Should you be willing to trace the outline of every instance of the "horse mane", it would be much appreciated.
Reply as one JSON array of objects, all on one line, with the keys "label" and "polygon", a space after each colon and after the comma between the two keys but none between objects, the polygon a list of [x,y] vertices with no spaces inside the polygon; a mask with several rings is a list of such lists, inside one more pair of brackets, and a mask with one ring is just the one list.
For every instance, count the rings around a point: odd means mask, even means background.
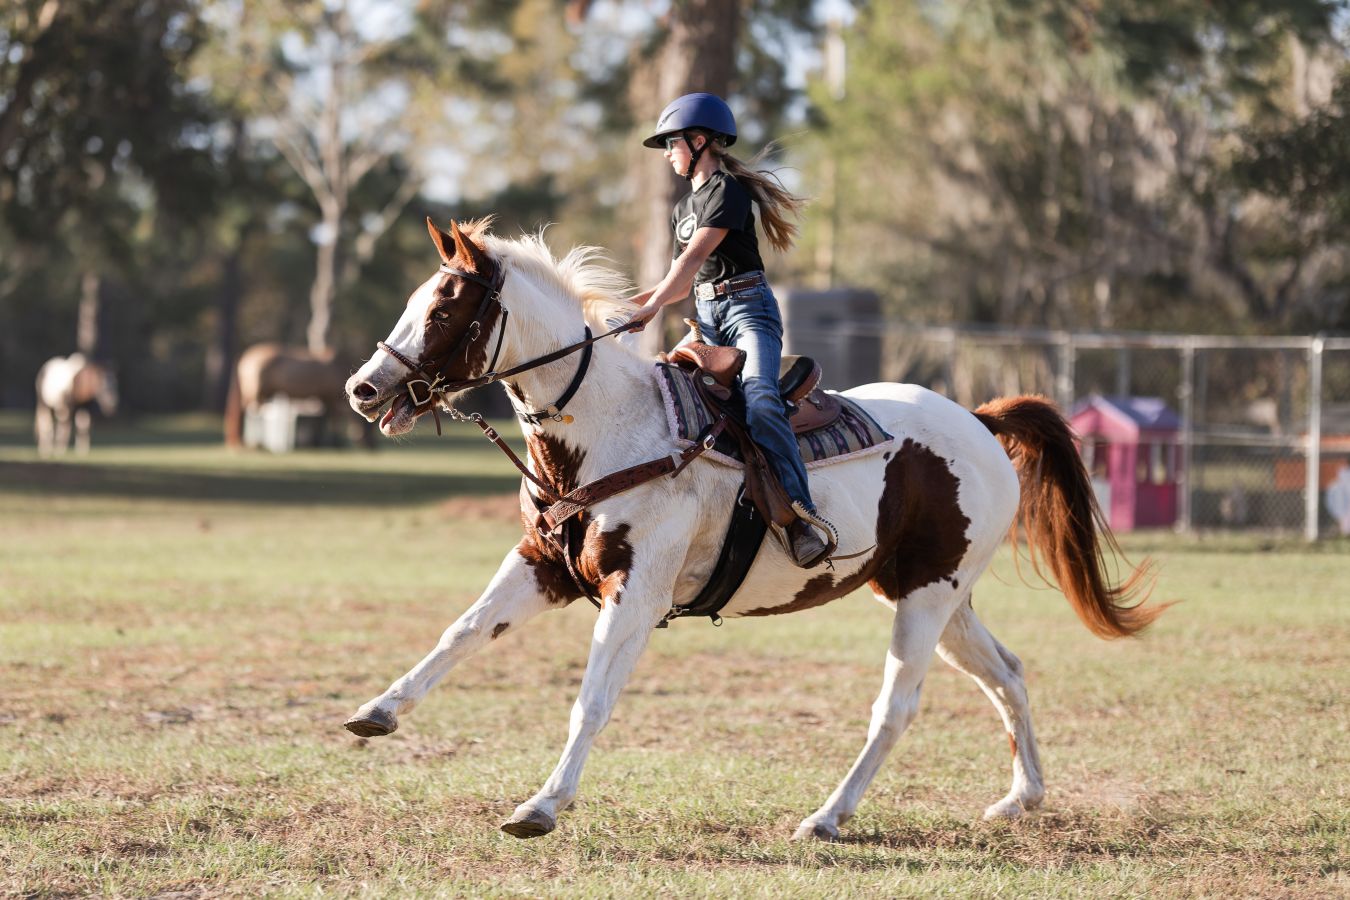
[{"label": "horse mane", "polygon": [[635,290],[630,280],[605,264],[610,259],[602,248],[586,245],[576,246],[560,259],[556,258],[544,238],[544,230],[510,239],[490,234],[491,217],[459,223],[460,230],[508,268],[543,288],[549,288],[576,300],[585,320],[594,330],[608,330],[631,316],[636,307],[624,299]]}]

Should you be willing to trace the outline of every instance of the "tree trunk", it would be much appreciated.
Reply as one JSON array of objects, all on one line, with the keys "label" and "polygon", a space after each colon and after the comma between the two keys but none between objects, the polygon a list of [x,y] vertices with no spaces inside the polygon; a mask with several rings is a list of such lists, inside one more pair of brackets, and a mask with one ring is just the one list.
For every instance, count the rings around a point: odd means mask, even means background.
[{"label": "tree trunk", "polygon": [[242,264],[246,236],[242,232],[235,247],[223,260],[221,278],[216,300],[217,328],[216,342],[208,351],[206,363],[207,407],[215,411],[224,410],[235,363],[239,353],[238,340],[238,313],[244,291]]},{"label": "tree trunk", "polygon": [[[705,91],[725,97],[729,92],[735,70],[735,51],[745,14],[741,0],[676,0],[668,14],[668,31],[656,48],[637,61],[629,93],[629,103],[645,137],[666,103],[688,92]],[[632,141],[632,194],[638,219],[635,228],[637,275],[642,290],[654,286],[669,271],[673,239],[669,223],[672,208],[689,184],[672,172],[658,152],[640,146],[640,139]],[[665,345],[663,317],[658,317],[642,334],[642,345],[645,352],[654,353]]]},{"label": "tree trunk", "polygon": [[324,354],[328,348],[328,336],[332,315],[332,309],[337,290],[338,244],[341,230],[342,212],[341,206],[334,200],[324,203],[320,239],[317,246],[315,278],[311,288],[310,301],[310,320],[307,331],[307,345],[311,353]]},{"label": "tree trunk", "polygon": [[94,359],[99,348],[100,309],[102,296],[102,278],[92,270],[83,273],[77,319],[76,347],[79,352],[89,359]]}]

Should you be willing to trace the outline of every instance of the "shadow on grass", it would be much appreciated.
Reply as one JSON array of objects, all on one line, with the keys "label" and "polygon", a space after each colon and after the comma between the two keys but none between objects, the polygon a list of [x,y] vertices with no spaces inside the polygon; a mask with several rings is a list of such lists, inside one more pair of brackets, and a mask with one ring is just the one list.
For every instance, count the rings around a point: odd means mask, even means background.
[{"label": "shadow on grass", "polygon": [[437,475],[333,469],[318,471],[273,470],[259,471],[180,469],[161,467],[0,461],[0,482],[8,493],[38,497],[70,496],[197,501],[236,501],[242,503],[286,505],[381,505],[432,502],[453,495],[497,495],[514,493],[520,481],[513,473],[496,476]]}]

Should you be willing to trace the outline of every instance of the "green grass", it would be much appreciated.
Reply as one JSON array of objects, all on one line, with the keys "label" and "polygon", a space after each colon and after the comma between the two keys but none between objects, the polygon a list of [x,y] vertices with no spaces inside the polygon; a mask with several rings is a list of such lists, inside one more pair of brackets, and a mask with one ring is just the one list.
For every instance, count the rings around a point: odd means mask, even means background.
[{"label": "green grass", "polygon": [[1345,604],[1350,547],[1280,539],[1132,537],[1127,548],[1160,563],[1159,597],[1183,600],[1143,639],[1103,644],[1081,627],[1058,592],[1023,586],[1005,553],[975,591],[982,618],[1024,660],[1048,782],[1045,810],[1016,824],[979,822],[981,809],[1007,791],[1007,744],[993,710],[971,682],[937,662],[926,683],[923,708],[837,844],[793,844],[787,836],[836,786],[861,745],[887,642],[888,611],[861,595],[793,616],[709,625],[684,621],[657,635],[589,763],[579,799],[550,837],[521,843],[496,826],[540,786],[560,752],[595,613],[583,602],[506,635],[449,677],[390,737],[363,742],[340,729],[342,719],[412,665],[479,591],[516,538],[513,469],[466,426],[368,452],[305,452],[282,457],[224,452],[207,419],[150,420],[96,430],[90,457],[39,463],[28,442],[26,417],[0,415],[0,894],[47,896],[74,894],[608,896],[1346,896],[1347,876],[1350,615]]}]

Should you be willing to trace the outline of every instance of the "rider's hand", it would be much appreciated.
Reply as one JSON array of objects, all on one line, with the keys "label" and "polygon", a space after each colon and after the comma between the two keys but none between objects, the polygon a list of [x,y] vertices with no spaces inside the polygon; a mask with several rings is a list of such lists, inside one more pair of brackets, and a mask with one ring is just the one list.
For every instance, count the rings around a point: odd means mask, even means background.
[{"label": "rider's hand", "polygon": [[638,308],[629,319],[629,323],[636,326],[632,330],[636,332],[644,329],[647,322],[651,320],[659,311],[661,307],[648,304]]}]

